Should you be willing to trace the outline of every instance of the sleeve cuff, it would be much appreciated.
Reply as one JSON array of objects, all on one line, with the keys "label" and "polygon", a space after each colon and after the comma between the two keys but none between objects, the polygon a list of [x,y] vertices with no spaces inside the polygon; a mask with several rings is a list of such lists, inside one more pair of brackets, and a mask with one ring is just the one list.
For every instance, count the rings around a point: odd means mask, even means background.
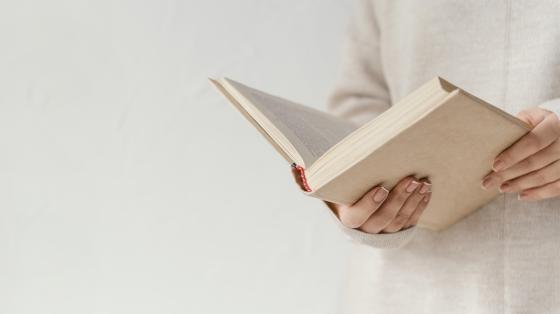
[{"label": "sleeve cuff", "polygon": [[380,234],[370,234],[354,229],[348,228],[343,225],[339,222],[338,224],[347,237],[353,241],[361,244],[380,249],[397,249],[402,247],[406,245],[413,237],[417,227],[412,227],[405,230],[399,231],[394,233]]},{"label": "sleeve cuff", "polygon": [[329,210],[331,216],[335,223],[346,236],[350,240],[357,243],[380,249],[396,249],[405,246],[413,237],[418,227],[413,227],[393,233],[377,234],[370,234],[359,230],[346,227],[340,222],[332,210]]},{"label": "sleeve cuff", "polygon": [[560,119],[560,98],[556,98],[545,102],[538,106],[538,107],[554,112]]}]

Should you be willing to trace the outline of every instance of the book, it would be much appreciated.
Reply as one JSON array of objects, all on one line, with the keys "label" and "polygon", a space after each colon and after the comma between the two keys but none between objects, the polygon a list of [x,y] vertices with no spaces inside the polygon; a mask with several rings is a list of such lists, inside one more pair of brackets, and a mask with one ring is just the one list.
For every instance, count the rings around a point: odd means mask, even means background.
[{"label": "book", "polygon": [[305,194],[337,204],[352,205],[374,186],[382,185],[390,190],[404,176],[428,177],[432,183],[432,194],[430,202],[419,219],[418,226],[436,231],[445,229],[492,200],[499,194],[498,188],[484,190],[481,186],[481,179],[491,171],[494,158],[530,130],[530,126],[521,120],[465,91],[442,78],[436,77],[423,85],[359,128],[347,120],[264,92],[227,78],[210,80],[226,98],[270,143],[288,162],[298,169],[305,187]]}]

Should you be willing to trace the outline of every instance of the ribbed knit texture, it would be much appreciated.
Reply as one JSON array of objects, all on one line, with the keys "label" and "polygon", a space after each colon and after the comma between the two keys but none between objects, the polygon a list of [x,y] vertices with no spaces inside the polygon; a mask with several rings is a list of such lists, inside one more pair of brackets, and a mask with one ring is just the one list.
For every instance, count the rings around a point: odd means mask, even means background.
[{"label": "ribbed knit texture", "polygon": [[[353,120],[358,124],[368,121],[431,78],[439,75],[512,114],[531,106],[539,105],[560,115],[560,0],[472,1],[435,0],[417,1],[364,0],[359,2],[345,48],[339,83],[334,90],[329,107],[335,113]],[[393,234],[371,235],[341,226],[345,233],[360,244],[354,247],[344,301],[344,313],[560,313],[560,202],[558,198],[534,202],[517,201],[517,194],[504,194],[447,230],[436,233],[417,227]]]}]

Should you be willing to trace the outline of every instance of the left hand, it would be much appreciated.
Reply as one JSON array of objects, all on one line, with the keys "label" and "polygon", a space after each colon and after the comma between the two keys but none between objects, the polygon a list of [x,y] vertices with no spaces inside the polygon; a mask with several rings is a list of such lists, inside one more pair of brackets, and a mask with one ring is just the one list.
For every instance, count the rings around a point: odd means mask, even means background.
[{"label": "left hand", "polygon": [[498,186],[501,192],[517,192],[519,200],[533,201],[556,197],[560,196],[560,121],[557,115],[550,111],[537,107],[533,107],[520,112],[517,117],[530,125],[532,130],[507,149],[500,153],[495,159],[493,165],[493,171],[483,178],[482,184],[483,188],[488,189]]}]

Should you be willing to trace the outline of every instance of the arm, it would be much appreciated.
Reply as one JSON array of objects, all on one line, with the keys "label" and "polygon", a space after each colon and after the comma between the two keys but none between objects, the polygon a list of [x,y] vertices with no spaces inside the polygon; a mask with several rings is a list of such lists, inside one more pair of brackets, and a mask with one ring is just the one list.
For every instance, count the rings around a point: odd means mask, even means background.
[{"label": "arm", "polygon": [[[344,49],[339,78],[329,101],[329,110],[335,114],[348,119],[359,125],[368,121],[390,108],[390,95],[384,76],[381,62],[379,32],[375,10],[371,1],[363,0],[358,3],[354,20],[350,28]],[[404,246],[412,238],[416,228],[414,226],[428,202],[431,194],[429,181],[406,176],[390,191],[382,187],[375,187],[352,206],[342,206],[326,202],[342,231],[353,240],[377,248],[396,248]]]},{"label": "arm", "polygon": [[369,0],[360,0],[357,5],[355,18],[349,29],[342,55],[342,61],[337,82],[329,100],[328,109],[335,114],[348,119],[359,125],[364,123],[390,108],[390,95],[384,78],[380,54],[379,30],[374,10]]}]

